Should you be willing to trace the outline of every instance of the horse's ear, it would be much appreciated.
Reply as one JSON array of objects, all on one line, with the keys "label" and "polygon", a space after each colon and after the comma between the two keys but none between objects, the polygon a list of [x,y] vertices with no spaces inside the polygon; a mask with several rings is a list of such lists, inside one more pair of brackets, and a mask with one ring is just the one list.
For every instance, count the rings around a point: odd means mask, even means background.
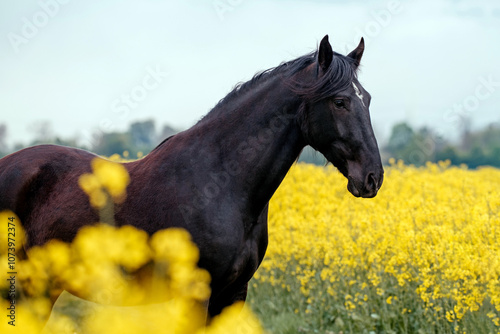
[{"label": "horse's ear", "polygon": [[362,36],[359,45],[353,51],[348,54],[348,57],[352,58],[354,61],[354,66],[357,67],[361,64],[360,63],[364,50],[365,45],[364,44],[364,40]]},{"label": "horse's ear", "polygon": [[324,72],[328,69],[332,61],[333,57],[333,51],[328,39],[328,35],[325,35],[323,39],[321,40],[318,52],[318,64],[320,69]]}]

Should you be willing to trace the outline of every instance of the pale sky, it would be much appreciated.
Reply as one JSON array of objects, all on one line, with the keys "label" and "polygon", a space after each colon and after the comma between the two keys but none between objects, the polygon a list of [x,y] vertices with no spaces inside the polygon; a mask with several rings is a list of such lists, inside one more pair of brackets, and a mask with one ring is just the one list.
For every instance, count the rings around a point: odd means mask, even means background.
[{"label": "pale sky", "polygon": [[392,124],[405,120],[416,126],[429,125],[452,137],[461,130],[459,118],[464,115],[469,117],[474,127],[500,121],[500,2],[471,0],[354,1],[230,0],[172,0],[133,0],[81,1],[72,0],[4,1],[0,2],[0,122],[8,125],[9,143],[31,141],[30,125],[40,121],[50,121],[56,133],[64,138],[77,137],[84,143],[89,133],[107,129],[124,130],[133,121],[155,118],[158,128],[167,123],[179,128],[189,127],[205,114],[239,82],[248,80],[256,73],[314,50],[323,36],[327,33],[335,51],[345,54],[356,46],[361,36],[367,41],[359,80],[372,96],[371,116],[379,141],[387,139]]}]

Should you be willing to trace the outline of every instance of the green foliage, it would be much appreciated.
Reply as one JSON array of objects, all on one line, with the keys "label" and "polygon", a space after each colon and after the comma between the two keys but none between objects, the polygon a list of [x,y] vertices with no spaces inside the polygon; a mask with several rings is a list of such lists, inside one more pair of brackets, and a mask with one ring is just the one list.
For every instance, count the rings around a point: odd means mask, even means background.
[{"label": "green foliage", "polygon": [[55,135],[49,122],[38,122],[32,128],[36,138],[27,145],[21,143],[17,143],[12,147],[7,147],[6,142],[7,126],[4,124],[0,124],[0,158],[12,152],[31,146],[43,144],[53,144],[81,148],[89,150],[100,155],[109,156],[116,154],[122,155],[127,151],[130,158],[134,158],[138,157],[138,153],[147,154],[165,138],[171,136],[179,131],[167,125],[165,125],[159,134],[156,130],[154,119],[132,123],[127,131],[122,132],[100,133],[95,134],[96,140],[91,147],[85,147],[78,145],[77,139],[63,139]]},{"label": "green foliage", "polygon": [[116,154],[123,154],[124,151],[130,151],[132,146],[132,142],[130,133],[124,133],[115,132],[111,133],[105,133],[102,137],[98,144],[93,147],[92,151],[100,155],[109,156]]},{"label": "green foliage", "polygon": [[139,148],[145,148],[145,149],[153,147],[155,144],[156,137],[155,124],[153,120],[150,120],[142,122],[136,122],[131,124],[129,131],[131,139],[133,145]]},{"label": "green foliage", "polygon": [[153,120],[146,120],[148,121],[136,122],[131,124],[128,131],[124,132],[116,132],[103,134],[98,144],[91,148],[92,151],[100,155],[109,156],[116,154],[122,155],[126,151],[128,152],[130,157],[137,157],[139,152],[141,152],[145,154],[149,152],[158,144],[159,140],[155,128],[155,124]]},{"label": "green foliage", "polygon": [[452,165],[458,165],[465,164],[471,168],[488,165],[498,167],[500,167],[500,126],[496,125],[491,125],[475,132],[465,131],[462,133],[459,144],[453,144],[443,139],[437,135],[431,130],[425,127],[415,130],[406,123],[399,123],[393,127],[390,138],[387,144],[383,149],[387,159],[392,158],[405,161],[408,164],[412,164],[416,166],[422,166],[428,161],[435,162],[449,160]]}]

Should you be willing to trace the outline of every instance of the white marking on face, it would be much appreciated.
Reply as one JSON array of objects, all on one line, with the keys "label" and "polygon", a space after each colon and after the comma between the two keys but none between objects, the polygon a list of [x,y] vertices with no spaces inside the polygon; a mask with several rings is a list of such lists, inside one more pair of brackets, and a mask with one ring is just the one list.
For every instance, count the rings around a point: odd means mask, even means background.
[{"label": "white marking on face", "polygon": [[352,84],[354,88],[356,96],[360,99],[363,105],[364,106],[366,107],[363,100],[363,96],[360,91],[359,89],[353,81]]}]

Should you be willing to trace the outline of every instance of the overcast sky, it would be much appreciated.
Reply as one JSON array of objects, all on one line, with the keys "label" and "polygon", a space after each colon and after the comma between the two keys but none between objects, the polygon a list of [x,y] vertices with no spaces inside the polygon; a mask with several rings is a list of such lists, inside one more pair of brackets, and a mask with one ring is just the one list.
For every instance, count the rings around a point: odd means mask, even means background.
[{"label": "overcast sky", "polygon": [[380,141],[386,139],[393,123],[405,120],[415,126],[428,125],[438,128],[448,137],[460,131],[462,116],[469,117],[474,127],[500,121],[500,2],[471,0],[354,1],[228,0],[142,0],[115,0],[99,1],[54,0],[0,2],[0,123],[8,123],[9,143],[21,141],[26,143],[33,138],[29,130],[35,122],[50,121],[56,133],[64,137],[77,137],[84,143],[92,132],[125,129],[130,122],[154,118],[159,127],[167,123],[179,128],[189,127],[205,114],[239,82],[248,80],[257,72],[312,51],[325,34],[329,34],[333,49],[344,54],[356,46],[362,35],[367,43],[359,80],[373,97],[371,107],[372,121]]}]

